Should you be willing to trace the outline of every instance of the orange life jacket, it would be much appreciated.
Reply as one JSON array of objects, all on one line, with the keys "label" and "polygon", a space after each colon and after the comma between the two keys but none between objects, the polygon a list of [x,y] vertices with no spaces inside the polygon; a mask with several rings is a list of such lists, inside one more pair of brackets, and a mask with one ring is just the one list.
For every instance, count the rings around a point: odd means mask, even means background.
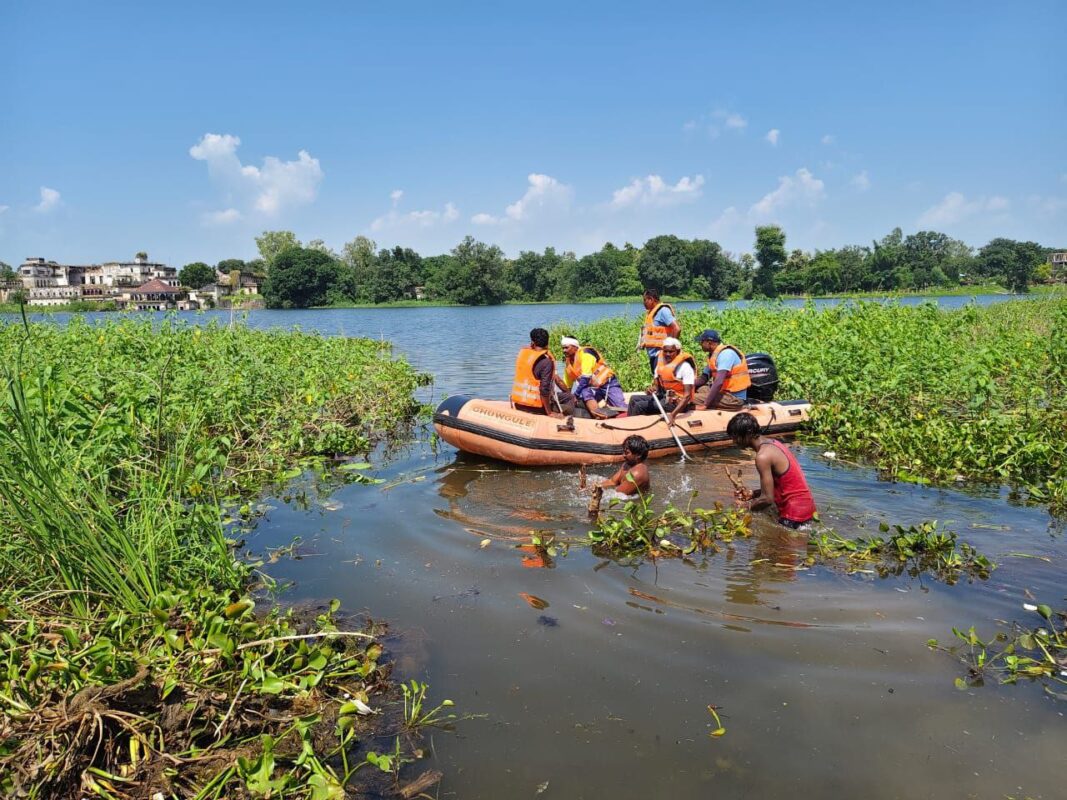
[{"label": "orange life jacket", "polygon": [[546,349],[535,349],[529,346],[521,349],[518,354],[515,364],[515,374],[510,398],[513,404],[531,407],[544,407],[540,391],[540,381],[534,374],[534,367],[541,358],[546,357],[552,361],[554,370],[554,359],[551,353]]},{"label": "orange life jacket", "polygon": [[666,303],[659,303],[647,312],[641,335],[641,347],[646,349],[661,348],[664,340],[671,335],[669,327],[659,326],[654,323],[655,316],[662,307],[666,306],[676,318],[673,307]]},{"label": "orange life jacket", "polygon": [[565,370],[570,384],[582,377],[580,362],[582,352],[592,355],[596,360],[590,380],[590,385],[595,388],[599,388],[605,385],[616,373],[604,362],[599,352],[593,346],[585,345],[580,347],[572,361],[565,362]]},{"label": "orange life jacket", "polygon": [[662,389],[681,395],[685,392],[684,385],[676,376],[676,370],[683,362],[688,361],[695,371],[695,360],[691,354],[682,351],[670,363],[666,362],[663,352],[658,355],[656,374],[657,381]]},{"label": "orange life jacket", "polygon": [[733,393],[745,390],[751,386],[751,382],[746,357],[739,349],[733,346],[720,343],[708,357],[708,365],[712,373],[712,380],[716,371],[716,363],[718,354],[725,349],[733,350],[740,357],[740,362],[731,369],[723,386],[724,390]]}]

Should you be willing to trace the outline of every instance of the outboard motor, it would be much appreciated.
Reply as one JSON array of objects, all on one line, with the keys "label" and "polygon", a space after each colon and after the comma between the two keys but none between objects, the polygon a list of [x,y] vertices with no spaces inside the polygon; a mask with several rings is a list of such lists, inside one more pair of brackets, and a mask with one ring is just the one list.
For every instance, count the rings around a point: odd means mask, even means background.
[{"label": "outboard motor", "polygon": [[771,356],[765,353],[752,353],[746,355],[751,384],[747,391],[747,397],[750,402],[768,402],[773,400],[778,387],[779,382],[775,363]]}]

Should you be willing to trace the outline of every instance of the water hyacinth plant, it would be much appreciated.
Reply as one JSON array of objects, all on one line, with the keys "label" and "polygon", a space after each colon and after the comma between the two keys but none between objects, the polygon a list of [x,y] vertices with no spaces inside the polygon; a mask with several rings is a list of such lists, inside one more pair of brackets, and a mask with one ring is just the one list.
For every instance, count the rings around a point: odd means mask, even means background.
[{"label": "water hyacinth plant", "polygon": [[349,757],[375,741],[371,697],[386,691],[388,670],[378,667],[382,652],[371,631],[338,629],[335,603],[314,619],[255,607],[251,594],[257,587],[255,565],[236,557],[223,527],[220,502],[250,495],[311,458],[365,454],[375,442],[399,432],[417,409],[412,393],[422,379],[381,342],[218,327],[200,328],[127,319],[96,326],[74,319],[67,328],[28,324],[0,326],[0,522],[5,534],[0,546],[0,788],[5,796],[340,797],[358,768],[370,765],[396,781],[400,765],[412,759],[396,738],[387,764],[369,748],[362,759]]},{"label": "water hyacinth plant", "polygon": [[[970,481],[1010,485],[1029,500],[1048,504],[1054,513],[1067,512],[1067,299],[1049,298],[943,310],[932,303],[909,307],[888,303],[862,302],[826,307],[787,308],[773,304],[680,312],[683,345],[702,361],[702,354],[692,337],[706,327],[721,330],[725,340],[747,352],[768,352],[775,358],[780,378],[779,398],[805,398],[814,405],[808,436],[847,456],[869,459],[889,479],[942,483]],[[616,318],[575,326],[555,326],[552,342],[565,332],[597,346],[617,372],[626,390],[640,390],[648,384],[647,360],[634,349],[641,320]]]}]

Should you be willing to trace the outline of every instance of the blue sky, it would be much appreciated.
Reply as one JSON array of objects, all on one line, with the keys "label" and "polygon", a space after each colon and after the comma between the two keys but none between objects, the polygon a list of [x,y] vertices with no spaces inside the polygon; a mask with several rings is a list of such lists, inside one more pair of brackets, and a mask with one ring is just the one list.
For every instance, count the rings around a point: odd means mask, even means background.
[{"label": "blue sky", "polygon": [[507,253],[550,245],[584,254],[609,241],[639,243],[659,233],[716,239],[733,252],[750,250],[756,223],[782,223],[790,246],[810,249],[868,242],[893,228],[942,230],[977,246],[998,235],[1067,246],[1067,63],[1058,49],[1067,25],[1066,3],[555,3],[271,3],[7,2],[0,9],[0,258],[13,265],[37,255],[77,264],[127,257],[142,249],[171,264],[254,256],[257,232],[281,227],[338,248],[358,234],[432,254],[448,250],[467,234],[502,245]]}]

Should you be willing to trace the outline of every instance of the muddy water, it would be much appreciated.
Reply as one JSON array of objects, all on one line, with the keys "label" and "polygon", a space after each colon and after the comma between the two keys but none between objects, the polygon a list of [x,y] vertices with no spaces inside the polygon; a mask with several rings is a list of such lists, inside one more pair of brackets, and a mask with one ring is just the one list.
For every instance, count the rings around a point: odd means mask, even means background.
[{"label": "muddy water", "polygon": [[[826,568],[800,569],[805,540],[760,519],[755,537],[705,559],[630,565],[601,561],[580,545],[545,566],[516,546],[536,528],[579,542],[586,533],[584,505],[572,470],[523,469],[462,457],[423,428],[398,454],[373,459],[384,485],[342,487],[308,510],[276,499],[251,542],[258,548],[281,546],[300,535],[304,557],[274,564],[273,575],[294,582],[289,597],[338,599],[390,622],[404,637],[396,649],[398,673],[428,681],[436,698],[452,698],[462,712],[489,715],[432,737],[433,758],[446,774],[441,797],[502,798],[794,797],[799,790],[821,798],[1065,797],[1066,706],[1031,686],[954,689],[961,665],[924,647],[928,638],[950,641],[952,625],[994,634],[997,620],[1039,621],[1021,608],[1027,593],[1063,608],[1065,533],[1040,509],[1015,506],[1004,493],[947,491],[879,482],[871,470],[825,459],[818,448],[801,448],[800,457],[825,520],[843,533],[873,534],[881,520],[906,524],[936,517],[1000,564],[990,580],[949,586],[924,578],[848,575]],[[336,333],[386,333],[416,364],[436,374],[435,399],[462,389],[493,396],[506,395],[512,355],[533,323],[619,313],[617,308],[578,307],[311,312],[298,322]],[[651,466],[657,501],[705,505],[730,496],[720,465],[750,462],[741,453],[725,452],[685,465],[666,459]],[[718,707],[727,734],[713,740],[709,703]],[[250,324],[287,324],[296,316],[263,314]],[[519,593],[543,599],[548,607],[534,609]]]},{"label": "muddy water", "polygon": [[[602,561],[580,546],[541,569],[516,544],[536,528],[581,541],[587,529],[574,471],[518,469],[461,457],[422,428],[397,453],[372,457],[384,485],[343,485],[324,504],[275,500],[250,541],[260,551],[302,538],[301,560],[283,559],[270,568],[277,578],[293,581],[289,599],[340,597],[347,609],[364,609],[404,635],[394,648],[399,675],[426,680],[437,699],[452,698],[461,712],[488,715],[432,737],[432,756],[446,775],[440,797],[511,798],[797,797],[888,798],[1061,798],[1067,796],[1067,703],[1053,701],[1032,685],[955,690],[960,664],[924,646],[929,637],[950,642],[952,625],[993,635],[999,620],[1039,621],[1021,608],[1029,593],[1052,606],[1065,607],[1065,535],[1041,509],[1014,506],[1005,494],[937,490],[879,482],[871,470],[825,459],[820,448],[801,448],[800,455],[825,521],[849,535],[874,534],[879,521],[907,524],[935,517],[1000,563],[989,581],[947,586],[927,578],[851,576],[826,568],[799,569],[804,540],[761,520],[754,537],[707,559],[633,566]],[[502,398],[508,390],[514,353],[534,325],[638,312],[638,308],[614,305],[251,313],[246,324],[261,327],[298,325],[331,334],[382,336],[437,380],[426,401],[461,391]],[[708,504],[730,496],[720,465],[749,462],[742,454],[725,452],[685,465],[664,459],[651,466],[657,502]],[[718,707],[727,733],[713,740],[709,703]],[[548,607],[533,609],[519,593],[543,598]],[[303,494],[306,485],[297,481],[285,494]],[[1010,553],[1044,556],[1051,563]]]}]

